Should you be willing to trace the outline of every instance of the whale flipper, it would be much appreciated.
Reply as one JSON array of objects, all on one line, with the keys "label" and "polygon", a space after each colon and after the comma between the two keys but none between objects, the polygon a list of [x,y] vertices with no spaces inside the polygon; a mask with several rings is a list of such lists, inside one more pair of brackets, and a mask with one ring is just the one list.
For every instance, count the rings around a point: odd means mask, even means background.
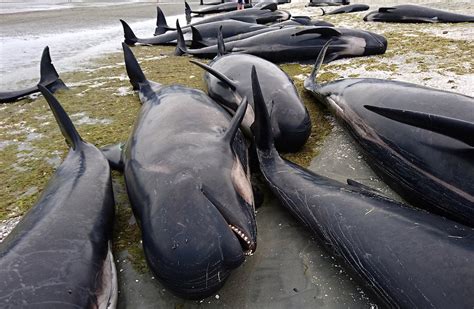
[{"label": "whale flipper", "polygon": [[107,159],[111,168],[115,170],[122,171],[123,171],[124,167],[124,164],[122,154],[124,146],[124,143],[117,143],[119,144],[110,145],[103,147],[100,149],[104,155]]},{"label": "whale flipper", "polygon": [[380,107],[369,105],[364,105],[365,108],[373,112],[393,120],[410,125],[448,136],[463,142],[470,146],[474,147],[474,123],[452,118],[426,113],[404,110]]}]

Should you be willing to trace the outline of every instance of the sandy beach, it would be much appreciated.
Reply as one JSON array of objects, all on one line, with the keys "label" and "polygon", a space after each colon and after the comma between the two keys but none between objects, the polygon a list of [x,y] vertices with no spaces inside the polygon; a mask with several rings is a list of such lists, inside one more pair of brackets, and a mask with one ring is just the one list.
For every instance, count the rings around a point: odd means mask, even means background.
[{"label": "sandy beach", "polygon": [[[57,94],[85,139],[99,146],[115,143],[126,139],[140,106],[127,78],[120,49],[123,33],[118,19],[126,19],[139,36],[152,36],[156,19],[156,2],[111,3],[101,2],[53,3],[33,3],[30,10],[25,8],[26,3],[2,2],[0,6],[0,90],[11,90],[35,84],[39,77],[39,60],[43,47],[48,45],[57,70],[71,90]],[[166,290],[150,273],[144,262],[139,230],[131,212],[121,174],[113,172],[114,186],[117,203],[117,222],[114,240],[114,251],[119,280],[119,308],[196,308],[376,308],[377,304],[368,291],[331,255],[267,193],[265,203],[257,210],[258,232],[258,250],[232,274],[223,288],[216,295],[200,301],[188,301],[176,297]],[[331,22],[341,27],[359,28],[385,35],[390,43],[387,53],[380,56],[338,60],[321,68],[325,78],[369,77],[401,80],[439,89],[474,95],[474,24],[441,24],[425,25],[366,23],[361,20],[366,12],[322,17],[319,8],[305,8],[306,0],[280,6],[295,15],[306,15]],[[3,184],[0,193],[0,242],[35,201],[68,150],[44,100],[33,98],[0,107],[0,176]],[[288,64],[281,66],[294,80],[316,123],[311,142],[301,153],[292,156],[314,171],[341,181],[351,178],[378,189],[396,199],[400,199],[368,167],[351,139],[324,108],[317,106],[309,95],[302,90],[302,82],[311,71],[311,65]],[[189,58],[172,56],[172,47],[134,47],[135,52],[150,79],[166,83],[178,83],[202,89],[202,70],[188,63]],[[474,15],[474,3],[470,1],[397,1],[374,0],[350,2],[371,4],[371,10],[386,4],[414,3]],[[171,26],[177,18],[182,19],[184,10],[181,0],[174,3],[158,3],[165,13]]]}]

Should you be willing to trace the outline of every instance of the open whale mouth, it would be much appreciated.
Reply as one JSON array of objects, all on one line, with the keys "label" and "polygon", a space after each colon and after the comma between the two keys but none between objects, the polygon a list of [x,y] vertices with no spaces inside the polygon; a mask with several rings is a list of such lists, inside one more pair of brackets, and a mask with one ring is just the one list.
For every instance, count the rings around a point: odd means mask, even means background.
[{"label": "open whale mouth", "polygon": [[245,250],[244,251],[244,255],[248,256],[252,255],[255,251],[256,245],[252,242],[250,237],[246,236],[244,232],[237,227],[233,225],[229,224],[230,229],[236,234],[243,248],[247,249]]},{"label": "open whale mouth", "polygon": [[237,220],[231,220],[232,215],[228,213],[222,205],[214,198],[208,192],[205,188],[205,186],[201,186],[201,191],[207,199],[220,213],[224,219],[227,223],[232,232],[235,234],[241,245],[244,255],[248,256],[253,254],[256,248],[256,243],[253,241],[251,236],[246,233],[244,229],[239,227],[234,224],[229,223]]}]

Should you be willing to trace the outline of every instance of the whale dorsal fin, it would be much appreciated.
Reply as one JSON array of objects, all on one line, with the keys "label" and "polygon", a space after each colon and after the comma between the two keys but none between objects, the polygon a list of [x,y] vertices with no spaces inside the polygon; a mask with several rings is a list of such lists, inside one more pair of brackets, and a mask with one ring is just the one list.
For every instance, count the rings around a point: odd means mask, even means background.
[{"label": "whale dorsal fin", "polygon": [[175,30],[175,29],[168,26],[166,20],[166,18],[162,10],[157,5],[157,15],[156,26],[154,36],[159,35],[164,33],[170,30]]},{"label": "whale dorsal fin", "polygon": [[46,87],[50,91],[54,93],[59,89],[69,89],[60,78],[53,64],[50,55],[49,48],[50,47],[46,46],[43,51],[40,63],[40,80],[38,83]]},{"label": "whale dorsal fin", "polygon": [[245,114],[247,108],[248,102],[247,98],[245,96],[241,101],[238,108],[231,121],[228,128],[225,133],[223,137],[223,141],[230,144],[231,145],[241,124]]},{"label": "whale dorsal fin", "polygon": [[255,119],[251,127],[251,129],[254,136],[255,144],[258,150],[270,153],[275,150],[273,133],[272,131],[271,122],[263,95],[261,89],[259,82],[258,77],[255,66],[253,64],[251,74],[252,87],[254,106]]},{"label": "whale dorsal fin", "polygon": [[63,136],[66,140],[67,144],[74,150],[84,143],[82,139],[73,124],[71,120],[59,102],[47,88],[40,84],[38,84],[38,88],[45,98],[49,105],[59,126]]},{"label": "whale dorsal fin", "polygon": [[190,26],[192,33],[192,39],[190,47],[192,49],[197,49],[205,47],[207,47],[207,45],[203,43],[203,39],[201,34],[198,29],[193,26]]},{"label": "whale dorsal fin", "polygon": [[397,9],[394,7],[382,7],[381,9],[380,7],[378,11],[381,13],[391,13],[389,12],[393,11]]},{"label": "whale dorsal fin", "polygon": [[365,108],[375,113],[396,121],[444,135],[458,140],[465,143],[474,148],[474,123],[466,121],[448,117],[426,113],[406,110],[387,108],[368,105],[364,105]]},{"label": "whale dorsal fin", "polygon": [[225,45],[222,32],[222,25],[220,25],[217,36],[217,42],[218,50],[217,57],[219,57],[225,55],[226,53]]},{"label": "whale dorsal fin", "polygon": [[184,37],[179,22],[179,20],[176,20],[177,38],[177,42],[175,51],[174,55],[179,56],[180,56],[188,52],[187,47],[185,43]]},{"label": "whale dorsal fin", "polygon": [[190,60],[190,62],[197,65],[205,70],[220,80],[228,86],[231,90],[235,91],[237,87],[238,83],[235,81],[229,78],[220,72],[207,65],[200,62],[194,60]]},{"label": "whale dorsal fin", "polygon": [[124,55],[126,70],[129,77],[130,82],[132,85],[134,90],[140,89],[140,84],[144,84],[149,83],[145,76],[137,60],[128,46],[124,42],[122,44]]},{"label": "whale dorsal fin", "polygon": [[339,31],[334,28],[330,27],[316,27],[312,28],[307,28],[299,31],[293,34],[292,35],[292,36],[296,36],[313,33],[317,34],[321,34],[323,36],[340,36],[341,34]]},{"label": "whale dorsal fin", "polygon": [[128,45],[132,46],[136,44],[138,41],[138,39],[131,28],[124,20],[120,19],[120,21],[123,27],[124,33],[124,42]]}]

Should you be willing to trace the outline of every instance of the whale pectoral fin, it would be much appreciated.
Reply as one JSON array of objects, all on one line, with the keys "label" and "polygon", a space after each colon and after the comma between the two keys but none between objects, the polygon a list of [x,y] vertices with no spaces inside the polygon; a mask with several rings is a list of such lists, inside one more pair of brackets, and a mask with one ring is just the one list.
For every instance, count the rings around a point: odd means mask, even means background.
[{"label": "whale pectoral fin", "polygon": [[378,191],[378,190],[363,184],[352,179],[347,179],[346,181],[348,185],[361,189],[365,191],[368,191],[372,193],[382,195],[382,193]]},{"label": "whale pectoral fin", "polygon": [[330,27],[313,27],[315,28],[305,29],[304,29],[293,34],[292,35],[292,36],[296,36],[313,33],[320,34],[323,36],[340,36],[341,34],[341,32],[340,32],[334,28]]},{"label": "whale pectoral fin", "polygon": [[190,60],[190,62],[197,65],[205,70],[217,78],[229,87],[231,90],[235,91],[237,88],[238,83],[235,81],[229,78],[225,75],[218,71],[207,65],[194,60]]},{"label": "whale pectoral fin", "polygon": [[413,111],[379,107],[368,105],[364,105],[365,108],[384,117],[406,124],[431,131],[440,134],[453,138],[465,143],[474,148],[474,123],[466,121],[448,117],[426,113]]},{"label": "whale pectoral fin", "polygon": [[394,7],[383,7],[378,9],[379,13],[388,13],[394,10],[396,10],[396,8]]},{"label": "whale pectoral fin", "polygon": [[120,144],[116,144],[103,147],[100,149],[108,161],[111,168],[115,170],[123,171],[124,167],[124,164],[122,156],[123,151],[124,143],[118,143]]}]

